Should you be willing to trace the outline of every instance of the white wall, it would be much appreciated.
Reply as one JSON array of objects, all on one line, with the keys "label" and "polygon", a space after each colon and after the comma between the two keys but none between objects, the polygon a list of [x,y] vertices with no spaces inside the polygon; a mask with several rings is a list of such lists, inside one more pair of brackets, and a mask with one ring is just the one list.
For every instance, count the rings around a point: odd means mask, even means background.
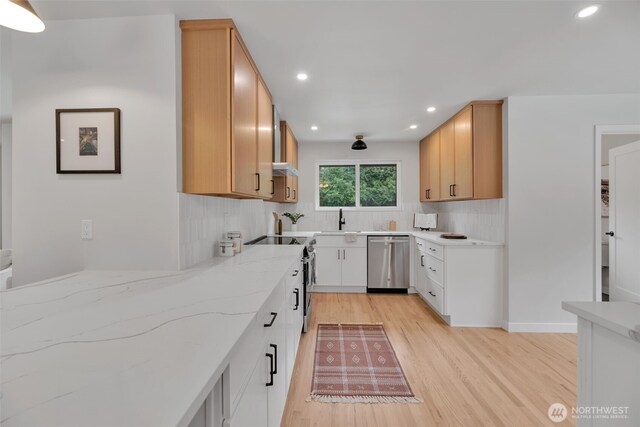
[{"label": "white wall", "polygon": [[594,125],[634,124],[640,122],[640,95],[631,95],[556,96],[540,97],[509,97],[508,102],[508,201],[507,205],[508,317],[509,329],[515,331],[568,331],[575,330],[576,316],[561,310],[561,301],[588,301],[593,299],[595,242],[594,237],[595,218],[594,207],[595,200],[594,177],[595,154]]},{"label": "white wall", "polygon": [[[21,284],[82,269],[178,269],[178,228],[176,138],[176,22],[173,16],[140,17],[47,22],[47,32],[40,34],[13,33],[13,206],[14,284]],[[121,141],[122,175],[57,175],[55,167],[55,108],[117,107],[121,109]],[[93,219],[94,240],[80,241],[80,219]]]},{"label": "white wall", "polygon": [[1,226],[1,242],[0,246],[5,249],[11,248],[11,167],[12,115],[12,99],[11,46],[11,32],[8,28],[0,27],[0,162],[1,198],[0,196],[1,210],[0,218]]},{"label": "white wall", "polygon": [[482,240],[498,242],[505,242],[505,208],[506,204],[505,199],[492,199],[490,200],[483,200],[423,203],[423,212],[434,212],[438,213],[438,230],[464,234],[471,237]]},{"label": "white wall", "polygon": [[[368,160],[401,161],[401,178],[402,210],[390,211],[345,211],[346,230],[372,230],[386,227],[390,220],[396,220],[398,230],[411,230],[413,222],[413,213],[423,211],[419,201],[419,146],[417,141],[413,142],[386,143],[382,142],[367,142],[368,149],[361,151],[351,150],[351,142],[325,142],[301,143],[299,147],[299,202],[295,205],[283,207],[284,211],[297,211],[306,214],[299,222],[299,230],[338,230],[338,212],[332,211],[315,211],[315,185],[316,162],[331,160]],[[284,218],[285,230],[291,222]]]}]

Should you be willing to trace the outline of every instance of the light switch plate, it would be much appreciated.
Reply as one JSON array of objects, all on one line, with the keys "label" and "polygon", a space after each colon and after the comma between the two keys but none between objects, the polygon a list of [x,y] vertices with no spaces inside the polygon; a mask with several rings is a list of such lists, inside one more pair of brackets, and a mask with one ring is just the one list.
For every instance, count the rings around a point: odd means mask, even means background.
[{"label": "light switch plate", "polygon": [[84,240],[91,240],[93,237],[93,231],[92,220],[81,220],[81,239]]}]

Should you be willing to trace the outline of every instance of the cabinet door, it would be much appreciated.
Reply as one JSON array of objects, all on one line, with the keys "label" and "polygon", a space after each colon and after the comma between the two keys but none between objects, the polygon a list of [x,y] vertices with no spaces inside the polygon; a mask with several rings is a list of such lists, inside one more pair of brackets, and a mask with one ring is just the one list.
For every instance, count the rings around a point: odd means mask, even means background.
[{"label": "cabinet door", "polygon": [[299,201],[298,200],[298,178],[297,176],[293,176],[292,178],[291,176],[291,196],[290,201],[295,202]]},{"label": "cabinet door", "polygon": [[[284,316],[277,318],[272,327],[268,341],[266,352],[274,355],[274,364],[273,385],[267,386],[268,418],[268,427],[280,427],[282,417],[285,404],[287,391],[286,344],[286,323]],[[281,306],[277,313],[286,313],[287,307],[283,300]],[[268,381],[272,376],[268,375]]]},{"label": "cabinet door", "polygon": [[273,135],[273,126],[272,128],[273,116],[272,101],[269,93],[264,83],[259,78],[258,83],[258,91],[257,130],[258,134],[257,149],[257,171],[259,180],[258,195],[264,198],[271,198],[273,189],[272,182]]},{"label": "cabinet door", "polygon": [[443,125],[439,130],[440,138],[440,200],[446,200],[453,199],[452,187],[455,183],[455,156],[454,133],[454,122],[451,120]]},{"label": "cabinet door", "polygon": [[294,135],[291,129],[287,124],[284,127],[285,144],[283,145],[285,149],[285,157],[286,161],[296,168],[298,167],[298,155],[297,151],[298,149],[297,145],[297,140]]},{"label": "cabinet door", "polygon": [[342,249],[330,247],[316,247],[316,285],[340,286],[342,282]]},{"label": "cabinet door", "polygon": [[366,286],[367,282],[367,248],[345,248],[341,250],[342,260],[342,286]]},{"label": "cabinet door", "polygon": [[440,200],[440,131],[436,131],[429,137],[427,145],[427,154],[428,186],[427,188],[429,201],[436,201]]},{"label": "cabinet door", "polygon": [[420,167],[420,201],[424,202],[428,201],[428,190],[430,187],[430,174],[429,167],[430,163],[428,154],[429,136],[420,141],[419,149]]},{"label": "cabinet door", "polygon": [[455,186],[453,191],[455,199],[465,199],[473,197],[473,151],[472,128],[472,108],[468,107],[454,118],[454,130],[455,162],[454,171],[455,178],[454,182]]},{"label": "cabinet door", "polygon": [[303,291],[302,287],[303,283],[303,273],[302,264],[297,264],[289,274],[286,279],[286,326],[287,330],[286,335],[286,384],[290,384],[292,374],[295,363],[296,356],[302,330],[303,318]]},{"label": "cabinet door", "polygon": [[415,274],[416,274],[416,289],[418,293],[424,297],[426,297],[427,289],[427,282],[425,258],[427,256],[422,252],[417,250],[416,253],[417,254]]},{"label": "cabinet door", "polygon": [[229,420],[228,427],[269,427],[268,420],[268,402],[266,382],[267,378],[269,360],[261,353],[248,383],[231,419]]},{"label": "cabinet door", "polygon": [[255,196],[258,188],[257,175],[257,92],[257,74],[254,69],[247,53],[237,37],[233,37],[233,47],[232,51],[233,65],[233,128],[232,151],[232,192]]}]

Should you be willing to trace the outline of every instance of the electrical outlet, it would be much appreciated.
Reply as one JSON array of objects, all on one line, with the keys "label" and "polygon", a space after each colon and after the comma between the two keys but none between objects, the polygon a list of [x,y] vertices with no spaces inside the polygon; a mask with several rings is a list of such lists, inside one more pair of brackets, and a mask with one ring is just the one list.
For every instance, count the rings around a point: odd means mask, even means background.
[{"label": "electrical outlet", "polygon": [[81,220],[81,239],[84,240],[91,240],[93,237],[93,231],[92,220]]}]

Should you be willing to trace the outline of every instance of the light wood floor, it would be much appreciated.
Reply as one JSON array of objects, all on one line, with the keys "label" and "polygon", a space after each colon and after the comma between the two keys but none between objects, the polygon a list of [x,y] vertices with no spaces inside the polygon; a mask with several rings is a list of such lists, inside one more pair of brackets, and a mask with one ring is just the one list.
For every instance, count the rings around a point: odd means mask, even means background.
[{"label": "light wood floor", "polygon": [[[365,427],[399,427],[440,425],[489,426],[574,425],[569,416],[563,424],[554,424],[546,417],[549,404],[560,402],[568,407],[575,406],[576,374],[576,336],[572,334],[533,334],[507,333],[501,329],[483,328],[450,328],[416,295],[344,294],[313,294],[312,330],[302,336],[282,424],[287,427]],[[317,327],[317,323],[358,322],[367,323],[382,322],[414,393],[424,400],[424,404],[335,404],[304,401],[310,392]]]}]

